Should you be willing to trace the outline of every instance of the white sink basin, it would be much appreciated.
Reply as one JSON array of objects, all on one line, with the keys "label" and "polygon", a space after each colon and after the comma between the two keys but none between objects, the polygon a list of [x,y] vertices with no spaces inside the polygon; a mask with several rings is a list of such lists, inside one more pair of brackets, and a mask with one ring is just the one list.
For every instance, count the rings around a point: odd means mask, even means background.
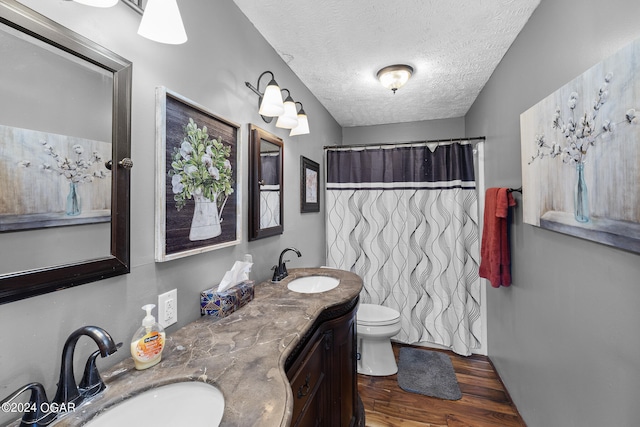
[{"label": "white sink basin", "polygon": [[323,276],[307,276],[294,279],[287,286],[289,290],[300,293],[305,293],[309,294],[325,292],[337,287],[340,280],[333,277]]},{"label": "white sink basin", "polygon": [[127,427],[152,426],[156,427],[197,426],[218,427],[224,413],[224,398],[221,392],[213,386],[202,382],[181,382],[170,384],[149,390],[128,399],[109,409],[86,424],[87,427]]}]

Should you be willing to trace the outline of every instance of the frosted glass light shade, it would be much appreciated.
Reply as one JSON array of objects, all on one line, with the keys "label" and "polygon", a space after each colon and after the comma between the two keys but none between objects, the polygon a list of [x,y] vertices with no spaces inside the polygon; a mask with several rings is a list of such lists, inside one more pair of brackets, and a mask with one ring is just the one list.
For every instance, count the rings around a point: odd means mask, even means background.
[{"label": "frosted glass light shade", "polygon": [[307,115],[302,109],[297,115],[298,125],[291,130],[290,135],[291,136],[301,135],[310,133]]},{"label": "frosted glass light shade", "polygon": [[149,0],[145,8],[143,16],[138,30],[138,34],[144,37],[157,42],[169,44],[181,44],[187,42],[187,35],[181,17],[176,0]]},{"label": "frosted glass light shade", "polygon": [[284,114],[280,115],[276,123],[276,127],[287,129],[291,129],[295,128],[298,124],[297,110],[294,102],[290,96],[284,101]]},{"label": "frosted glass light shade", "polygon": [[399,88],[405,85],[413,73],[413,68],[407,65],[392,65],[384,68],[378,71],[377,76],[383,86],[395,92]]},{"label": "frosted glass light shade", "polygon": [[86,5],[90,6],[106,8],[111,7],[117,4],[119,0],[74,0],[75,2]]},{"label": "frosted glass light shade", "polygon": [[259,114],[266,117],[276,117],[282,115],[285,111],[281,91],[274,79],[272,79],[266,87],[259,110]]}]

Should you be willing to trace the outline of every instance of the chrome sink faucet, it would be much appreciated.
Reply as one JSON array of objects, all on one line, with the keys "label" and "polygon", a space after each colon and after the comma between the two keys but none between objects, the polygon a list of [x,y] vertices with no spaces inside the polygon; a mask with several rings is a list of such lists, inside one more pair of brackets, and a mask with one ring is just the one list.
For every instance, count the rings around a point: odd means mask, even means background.
[{"label": "chrome sink faucet", "polygon": [[[99,348],[99,353],[102,357],[106,357],[116,352],[118,347],[108,332],[101,328],[96,326],[84,326],[71,333],[67,339],[63,348],[61,368],[57,391],[52,403],[59,405],[69,406],[69,402],[77,406],[86,398],[96,394],[95,389],[103,390],[104,386],[95,367],[95,363],[96,353],[92,354],[87,362],[85,371],[91,371],[95,369],[95,372],[85,372],[85,377],[82,383],[82,394],[76,383],[73,367],[73,359],[75,347],[79,338],[84,335],[92,338]],[[91,382],[96,384],[88,384]]]},{"label": "chrome sink faucet", "polygon": [[288,274],[285,263],[289,260],[283,260],[283,257],[286,252],[291,251],[295,252],[299,258],[303,255],[301,253],[297,248],[291,247],[283,250],[279,256],[279,260],[277,265],[273,267],[274,271],[272,282],[278,282],[287,277]]}]

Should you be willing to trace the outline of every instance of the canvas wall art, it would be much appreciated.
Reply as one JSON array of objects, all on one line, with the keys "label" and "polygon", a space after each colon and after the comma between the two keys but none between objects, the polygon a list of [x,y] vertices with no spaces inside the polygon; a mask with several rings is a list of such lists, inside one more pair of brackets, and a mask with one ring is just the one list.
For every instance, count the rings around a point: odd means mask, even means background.
[{"label": "canvas wall art", "polygon": [[640,61],[640,40],[637,40],[594,66],[535,105],[521,115],[521,134],[524,222],[545,228],[640,253],[640,126],[637,115],[640,111],[640,76],[637,65]]},{"label": "canvas wall art", "polygon": [[111,201],[111,173],[105,166],[105,161],[111,159],[112,142],[98,141],[40,131],[0,125],[0,201],[0,231],[12,231],[103,222],[109,222],[111,217],[110,207]]},{"label": "canvas wall art", "polygon": [[242,175],[237,171],[241,163],[239,159],[239,125],[217,116],[190,100],[160,86],[157,90],[157,151],[156,261],[161,262],[237,244],[241,241],[241,213],[238,178]]}]

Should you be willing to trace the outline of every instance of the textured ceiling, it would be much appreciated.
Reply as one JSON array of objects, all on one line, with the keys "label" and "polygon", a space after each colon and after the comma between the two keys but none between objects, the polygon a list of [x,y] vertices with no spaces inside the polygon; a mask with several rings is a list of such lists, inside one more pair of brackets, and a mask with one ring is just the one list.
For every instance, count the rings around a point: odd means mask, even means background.
[{"label": "textured ceiling", "polygon": [[[404,0],[392,2],[377,0],[233,0],[299,78],[343,127],[361,126],[460,117],[464,116],[512,43],[541,0]],[[414,68],[414,76],[394,94],[379,83],[375,75],[380,68],[397,63],[406,63]]]}]

